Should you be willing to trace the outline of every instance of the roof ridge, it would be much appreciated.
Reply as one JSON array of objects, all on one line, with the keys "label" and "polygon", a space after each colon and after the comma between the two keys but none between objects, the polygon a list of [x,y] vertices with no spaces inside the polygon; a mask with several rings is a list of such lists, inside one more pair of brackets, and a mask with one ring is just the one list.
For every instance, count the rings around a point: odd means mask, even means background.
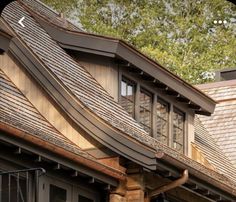
[{"label": "roof ridge", "polygon": [[223,87],[236,86],[236,79],[232,80],[222,81],[220,81],[209,83],[196,85],[194,86],[201,90],[206,90],[216,88]]},{"label": "roof ridge", "polygon": [[[60,13],[48,6],[42,2],[38,0],[21,0],[17,2],[21,4],[20,5],[24,7],[24,9],[32,15],[32,16],[37,15],[46,20],[49,22],[48,19],[51,19],[50,22],[51,23],[58,26],[62,28],[66,28],[63,26],[59,26],[62,24],[60,23],[56,22],[57,19],[62,19],[68,23],[68,25],[67,29],[69,30],[84,31],[82,30],[69,19],[67,18],[62,18],[60,17]],[[51,12],[55,15],[53,19],[52,16],[49,16],[50,14],[46,11],[50,11]],[[45,10],[39,8],[39,5],[41,5]],[[35,3],[36,1],[38,4],[38,6],[34,5]],[[55,22],[53,21],[54,19],[55,21]]]}]

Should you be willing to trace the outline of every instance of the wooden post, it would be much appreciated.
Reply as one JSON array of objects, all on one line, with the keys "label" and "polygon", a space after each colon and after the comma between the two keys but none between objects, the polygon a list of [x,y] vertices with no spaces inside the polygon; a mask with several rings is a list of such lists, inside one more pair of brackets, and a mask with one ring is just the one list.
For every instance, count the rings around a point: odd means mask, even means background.
[{"label": "wooden post", "polygon": [[145,198],[144,193],[145,186],[144,185],[144,178],[142,173],[138,173],[136,174],[132,174],[128,176],[127,185],[126,201],[129,202],[145,202],[144,199]]},{"label": "wooden post", "polygon": [[127,202],[125,197],[126,193],[126,181],[120,181],[119,186],[115,189],[111,191],[109,198],[109,202]]}]

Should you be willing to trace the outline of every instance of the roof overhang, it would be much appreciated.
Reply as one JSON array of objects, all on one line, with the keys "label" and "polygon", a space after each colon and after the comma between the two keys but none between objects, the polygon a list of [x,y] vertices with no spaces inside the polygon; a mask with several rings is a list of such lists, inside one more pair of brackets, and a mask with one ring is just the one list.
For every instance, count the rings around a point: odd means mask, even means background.
[{"label": "roof overhang", "polygon": [[209,115],[214,112],[216,102],[202,92],[178,77],[154,61],[147,57],[130,45],[123,41],[117,39],[81,32],[70,31],[49,23],[41,18],[37,18],[39,22],[53,39],[57,41],[61,47],[67,49],[85,52],[114,58],[121,59],[128,62],[128,63],[144,72],[150,77],[167,86],[170,90],[175,92],[176,99],[181,98],[187,100],[186,103],[191,103],[191,105],[195,106],[195,113]]},{"label": "roof overhang", "polygon": [[[95,179],[98,181],[114,186],[117,186],[119,180],[125,180],[125,174],[121,174],[116,170],[108,169],[107,167],[100,164],[95,161],[88,160],[81,156],[65,151],[65,150],[32,135],[22,131],[4,123],[0,123],[0,146],[5,143],[12,145],[14,148],[18,148],[21,155],[21,159],[24,160],[24,154],[32,153],[34,158],[27,158],[27,163],[31,163],[40,162],[41,166],[50,170],[55,169],[52,167],[48,167],[48,162],[53,165],[58,165],[58,164],[62,167],[64,167],[72,173],[76,171],[82,174]],[[16,152],[12,152],[13,154],[17,154]],[[97,167],[101,167],[98,170]],[[63,169],[61,168],[61,172]]]}]

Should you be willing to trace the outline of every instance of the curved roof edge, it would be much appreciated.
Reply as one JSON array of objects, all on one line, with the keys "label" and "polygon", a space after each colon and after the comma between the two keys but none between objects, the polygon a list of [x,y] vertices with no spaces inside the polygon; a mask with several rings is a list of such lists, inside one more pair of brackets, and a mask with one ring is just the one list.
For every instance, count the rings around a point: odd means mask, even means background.
[{"label": "curved roof edge", "polygon": [[155,150],[151,148],[145,148],[145,146],[141,144],[131,140],[124,134],[108,125],[88,109],[73,96],[61,83],[62,82],[56,80],[56,79],[39,61],[19,40],[15,38],[10,45],[10,50],[14,57],[21,62],[34,79],[37,81],[56,103],[64,112],[68,116],[81,128],[86,132],[92,137],[107,147],[111,149],[117,153],[129,159],[132,158],[134,162],[138,163],[148,169],[152,170],[156,170],[156,165]]},{"label": "curved roof edge", "polygon": [[1,0],[0,3],[0,17],[1,15],[1,14],[5,7],[9,4],[15,0]]},{"label": "curved roof edge", "polygon": [[1,25],[0,32],[0,54],[2,54],[8,50],[9,46],[12,36],[4,30],[3,30]]}]

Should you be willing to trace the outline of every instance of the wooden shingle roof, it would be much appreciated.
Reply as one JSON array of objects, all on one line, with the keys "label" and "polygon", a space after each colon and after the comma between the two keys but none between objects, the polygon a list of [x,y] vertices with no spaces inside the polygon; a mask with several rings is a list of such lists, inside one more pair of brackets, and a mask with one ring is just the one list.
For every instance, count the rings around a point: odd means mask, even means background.
[{"label": "wooden shingle roof", "polygon": [[215,170],[231,179],[231,180],[236,181],[236,169],[231,162],[224,152],[222,151],[214,139],[209,133],[201,122],[197,116],[195,119],[195,143],[194,141],[195,146],[199,149],[209,163],[213,166]]},{"label": "wooden shingle roof", "polygon": [[[24,67],[46,92],[72,121],[89,135],[111,150],[132,161],[150,170],[156,170],[157,166],[161,165],[166,168],[166,161],[173,168],[175,165],[175,172],[188,168],[191,175],[190,179],[193,183],[200,184],[202,180],[208,183],[212,190],[216,192],[220,189],[224,190],[221,194],[230,199],[235,199],[236,195],[236,183],[225,176],[219,173],[209,169],[195,161],[169,147],[162,144],[157,140],[148,135],[136,121],[131,117],[128,114],[97,82],[88,72],[69,56],[47,32],[43,28],[38,22],[33,13],[16,2],[14,2],[5,9],[2,16],[7,26],[11,27],[16,36],[11,42],[10,51],[22,64]],[[25,27],[21,26],[17,20],[25,17],[24,23]]]},{"label": "wooden shingle roof", "polygon": [[215,112],[209,117],[199,116],[202,123],[207,130],[211,135],[222,150],[230,160],[235,167],[236,165],[236,108],[236,80],[232,80],[228,81],[223,81],[210,84],[202,85],[197,86],[207,94],[215,99],[218,103],[216,106]]}]

